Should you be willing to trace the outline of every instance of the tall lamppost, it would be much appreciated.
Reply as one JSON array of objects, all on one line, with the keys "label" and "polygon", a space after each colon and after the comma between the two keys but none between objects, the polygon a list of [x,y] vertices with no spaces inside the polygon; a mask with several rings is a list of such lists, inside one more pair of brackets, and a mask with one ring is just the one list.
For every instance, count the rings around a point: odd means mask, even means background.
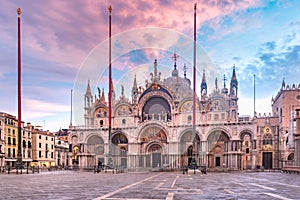
[{"label": "tall lamppost", "polygon": [[17,9],[18,19],[18,144],[17,159],[17,163],[16,167],[21,169],[21,174],[22,172],[23,165],[22,160],[22,149],[21,142],[22,136],[21,131],[22,133],[21,122],[21,35],[20,28],[21,14],[22,12],[20,8]]}]

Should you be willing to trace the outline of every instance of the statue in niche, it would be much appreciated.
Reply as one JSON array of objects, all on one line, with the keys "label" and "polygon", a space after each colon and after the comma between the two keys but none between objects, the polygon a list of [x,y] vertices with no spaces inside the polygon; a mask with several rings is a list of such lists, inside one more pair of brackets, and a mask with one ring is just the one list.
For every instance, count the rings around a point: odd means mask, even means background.
[{"label": "statue in niche", "polygon": [[101,91],[99,87],[97,87],[98,89],[98,96],[100,99],[101,95]]},{"label": "statue in niche", "polygon": [[124,97],[124,87],[125,86],[121,85],[121,96]]}]

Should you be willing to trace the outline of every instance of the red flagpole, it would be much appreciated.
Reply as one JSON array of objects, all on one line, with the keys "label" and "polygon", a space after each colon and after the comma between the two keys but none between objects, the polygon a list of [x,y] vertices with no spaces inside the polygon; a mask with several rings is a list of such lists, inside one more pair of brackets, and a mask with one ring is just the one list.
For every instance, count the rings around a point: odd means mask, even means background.
[{"label": "red flagpole", "polygon": [[111,114],[112,110],[112,73],[111,56],[111,24],[112,12],[112,8],[111,4],[108,8],[109,12],[109,84],[108,103],[109,108],[108,115],[109,121],[108,132],[108,138],[109,152],[108,165],[112,164],[110,158],[110,144],[111,136],[112,112]]},{"label": "red flagpole", "polygon": [[21,10],[19,7],[17,11],[18,13],[18,127],[21,127],[21,41],[20,24],[20,20]]},{"label": "red flagpole", "polygon": [[194,61],[193,66],[194,64],[193,69],[193,130],[195,130],[196,116],[196,11],[197,3],[195,3],[194,6]]},{"label": "red flagpole", "polygon": [[[22,158],[21,141],[22,143],[21,136],[22,136],[21,131],[21,37],[20,22],[21,14],[22,12],[20,8],[17,9],[18,17],[18,142],[17,161],[17,168],[22,168]],[[22,174],[22,169],[21,172]]]}]

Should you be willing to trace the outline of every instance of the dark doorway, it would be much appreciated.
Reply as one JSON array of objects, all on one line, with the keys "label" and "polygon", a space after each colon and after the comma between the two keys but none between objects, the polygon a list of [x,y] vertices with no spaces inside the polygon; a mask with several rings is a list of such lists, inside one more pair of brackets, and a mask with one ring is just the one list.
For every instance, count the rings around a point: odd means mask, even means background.
[{"label": "dark doorway", "polygon": [[265,169],[272,169],[272,152],[263,152],[263,163],[262,161],[264,168]]},{"label": "dark doorway", "polygon": [[152,168],[161,167],[161,153],[152,153]]},{"label": "dark doorway", "polygon": [[220,163],[220,157],[216,157],[216,167],[220,167],[221,166]]}]

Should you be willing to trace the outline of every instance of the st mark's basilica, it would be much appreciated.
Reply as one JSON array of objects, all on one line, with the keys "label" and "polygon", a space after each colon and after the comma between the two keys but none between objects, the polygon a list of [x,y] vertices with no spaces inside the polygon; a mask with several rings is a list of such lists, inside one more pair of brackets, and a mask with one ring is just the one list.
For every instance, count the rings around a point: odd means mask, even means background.
[{"label": "st mark's basilica", "polygon": [[[255,169],[263,166],[265,169],[280,168],[294,161],[294,143],[293,132],[295,128],[294,118],[300,107],[300,85],[286,85],[284,81],[280,83],[281,87],[277,95],[270,102],[272,106],[272,114],[266,114],[242,117],[238,113],[239,106],[248,106],[239,104],[238,91],[239,86],[235,67],[233,67],[229,87],[219,87],[216,80],[215,85],[207,85],[205,70],[202,76],[200,96],[196,96],[196,111],[195,128],[192,124],[193,108],[193,91],[190,79],[184,74],[180,74],[175,63],[170,72],[170,77],[161,77],[158,65],[159,60],[155,60],[153,66],[153,72],[149,74],[149,79],[145,81],[145,85],[137,86],[137,77],[132,77],[131,97],[125,97],[123,85],[122,91],[118,98],[112,89],[112,115],[111,144],[109,149],[108,112],[108,102],[103,90],[98,89],[98,94],[92,94],[90,84],[88,83],[82,107],[85,111],[84,117],[86,126],[70,126],[69,133],[70,148],[72,152],[72,164],[84,168],[95,166],[100,161],[104,164],[110,164],[114,166],[122,166],[129,170],[164,168],[178,169],[189,165],[193,162],[200,166],[206,166],[208,170],[214,171],[223,170],[236,170]],[[208,87],[212,88],[213,93],[208,94]]]}]

